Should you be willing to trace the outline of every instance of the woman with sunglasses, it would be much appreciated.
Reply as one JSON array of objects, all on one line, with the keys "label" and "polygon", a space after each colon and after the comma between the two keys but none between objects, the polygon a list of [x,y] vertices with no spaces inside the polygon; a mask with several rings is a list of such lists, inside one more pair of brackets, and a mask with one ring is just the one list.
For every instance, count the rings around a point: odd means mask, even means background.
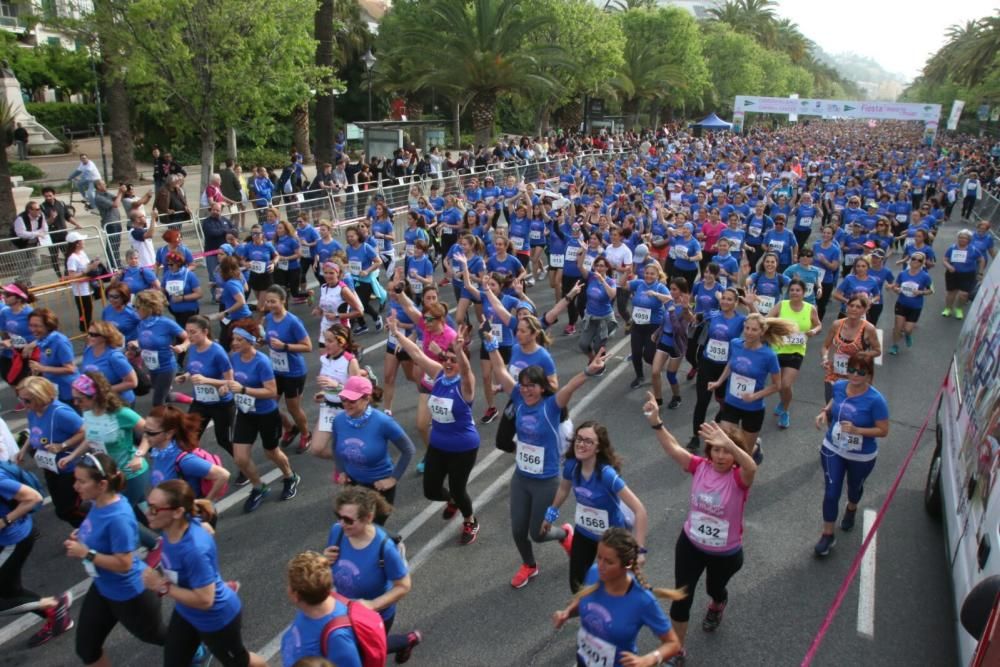
[{"label": "woman with sunglasses", "polygon": [[358,600],[381,615],[385,628],[388,652],[394,653],[396,664],[408,662],[415,646],[421,642],[422,636],[419,631],[390,634],[396,615],[396,605],[411,591],[411,579],[408,566],[395,541],[378,523],[378,517],[386,515],[392,510],[391,505],[379,494],[365,487],[347,486],[338,492],[335,501],[336,521],[330,529],[326,548],[323,553],[330,565],[337,594],[352,600]]},{"label": "woman with sunglasses", "polygon": [[[567,446],[566,437],[561,431],[565,411],[574,393],[582,387],[589,378],[603,374],[608,354],[600,349],[583,372],[577,374],[555,392],[542,368],[533,364],[520,371],[516,380],[502,365],[503,361],[495,347],[490,351],[503,389],[511,396],[516,434],[515,470],[510,483],[510,511],[513,536],[522,564],[510,582],[513,588],[523,588],[539,571],[530,542],[559,541],[566,553],[570,555],[574,529],[567,523],[543,532],[542,526],[559,486],[559,460]],[[491,333],[485,332],[484,338],[493,348],[494,340]]]},{"label": "woman with sunglasses", "polygon": [[[432,501],[447,501],[442,516],[447,522],[460,510],[463,518],[462,530],[458,542],[461,546],[474,543],[481,528],[466,487],[477,458],[481,439],[472,412],[475,395],[475,376],[464,350],[464,338],[461,333],[455,338],[450,349],[442,351],[439,362],[429,358],[416,343],[398,335],[398,322],[390,319],[390,330],[397,334],[401,345],[424,374],[435,379],[428,402],[432,419],[423,482],[424,497]],[[448,486],[444,485],[447,477]]]},{"label": "woman with sunglasses", "polygon": [[312,342],[300,318],[286,310],[288,295],[284,288],[276,285],[265,291],[263,305],[266,314],[264,320],[265,339],[276,379],[279,403],[284,396],[289,416],[281,415],[284,431],[281,441],[282,448],[290,445],[296,435],[300,435],[297,453],[302,453],[308,450],[311,438],[305,413],[301,406],[302,397],[305,391],[306,373],[307,369],[303,355],[312,351]]},{"label": "woman with sunglasses", "polygon": [[319,416],[316,427],[313,433],[312,448],[323,452],[325,458],[329,458],[331,449],[333,419],[344,409],[340,397],[340,392],[350,377],[361,375],[361,369],[358,359],[358,348],[352,340],[350,328],[338,323],[323,332],[325,342],[323,354],[320,358],[320,370],[316,381],[321,390],[315,394],[314,399],[320,406]]},{"label": "woman with sunglasses", "polygon": [[889,432],[889,412],[887,402],[880,392],[872,386],[874,375],[874,360],[869,354],[855,353],[848,358],[846,370],[847,378],[833,383],[832,396],[815,420],[817,429],[826,431],[820,453],[824,473],[825,491],[822,505],[823,525],[821,537],[814,549],[817,556],[825,557],[836,543],[833,527],[839,512],[839,502],[846,477],[848,501],[840,525],[841,530],[846,532],[853,529],[865,481],[874,468],[878,452],[877,438],[886,438]]},{"label": "woman with sunglasses", "polygon": [[36,340],[27,345],[26,349],[38,348],[39,352],[39,359],[27,362],[33,373],[41,375],[55,384],[58,388],[59,400],[69,404],[72,400],[72,383],[79,374],[76,366],[73,346],[65,334],[59,331],[59,320],[49,308],[38,308],[29,315],[28,322],[29,327]]},{"label": "woman with sunglasses", "polygon": [[110,665],[103,648],[104,642],[117,624],[121,623],[133,636],[147,643],[163,647],[166,637],[166,629],[162,622],[160,601],[156,594],[143,586],[143,572],[147,567],[134,552],[139,542],[138,522],[128,500],[119,494],[126,486],[125,478],[112,457],[102,453],[86,453],[74,470],[75,488],[83,500],[93,503],[85,519],[64,543],[67,557],[81,560],[84,569],[93,582],[83,601],[76,634],[76,653],[85,665]]},{"label": "woman with sunglasses", "polygon": [[559,487],[550,507],[546,511],[542,531],[547,532],[558,518],[559,509],[572,491],[576,502],[575,518],[570,558],[569,588],[574,594],[582,587],[585,576],[594,562],[602,534],[614,527],[634,529],[638,546],[640,564],[645,561],[648,519],[645,507],[620,476],[620,460],[611,443],[606,427],[596,421],[586,421],[578,426],[574,434],[572,444],[566,451]]},{"label": "woman with sunglasses", "polygon": [[138,326],[141,318],[136,311],[130,304],[132,292],[129,285],[125,282],[115,280],[107,287],[106,294],[108,302],[101,314],[101,320],[109,324],[119,332],[125,343],[136,340],[138,333]]},{"label": "woman with sunglasses", "polygon": [[0,468],[0,610],[6,614],[21,613],[34,613],[44,621],[44,625],[28,639],[28,648],[35,648],[64,633],[74,626],[69,610],[73,600],[72,594],[68,592],[56,597],[51,596],[43,597],[22,586],[22,569],[41,535],[34,524],[31,513],[44,502],[41,494],[33,488],[8,475],[4,468]]},{"label": "woman with sunglasses", "polygon": [[152,465],[151,482],[154,486],[166,480],[181,479],[191,485],[193,489],[201,490],[203,480],[211,481],[212,487],[204,497],[214,502],[221,498],[223,488],[229,479],[230,473],[224,468],[191,453],[199,444],[199,434],[201,430],[201,416],[195,413],[186,414],[171,406],[156,406],[147,417],[144,432],[144,438],[138,449],[147,451]]},{"label": "woman with sunglasses", "polygon": [[893,342],[888,354],[897,355],[899,351],[899,341],[904,340],[907,348],[912,347],[912,334],[920,317],[924,303],[924,296],[934,293],[932,278],[924,267],[924,254],[916,251],[908,259],[908,268],[897,275],[890,287],[898,296],[894,308]]},{"label": "woman with sunglasses", "polygon": [[161,482],[150,494],[148,500],[148,516],[151,527],[163,535],[163,551],[159,569],[146,568],[142,573],[142,582],[147,590],[159,596],[172,598],[175,604],[166,632],[163,664],[167,667],[186,667],[191,664],[202,643],[225,667],[266,667],[267,663],[263,658],[247,650],[242,639],[242,604],[237,594],[223,580],[220,573],[216,543],[212,535],[195,516],[195,496],[190,486],[179,479]]},{"label": "woman with sunglasses", "polygon": [[789,409],[792,399],[792,388],[801,368],[806,351],[808,340],[821,332],[822,325],[814,306],[805,300],[805,283],[797,278],[792,278],[787,291],[788,297],[775,306],[769,314],[769,318],[779,318],[794,325],[792,333],[785,335],[780,344],[774,347],[781,370],[781,380],[780,399],[775,409],[779,428],[786,429],[790,427],[790,416]]},{"label": "woman with sunglasses", "polygon": [[[31,370],[27,363],[31,356],[34,348],[28,348],[25,355],[25,349],[28,344],[34,342],[35,338],[28,324],[28,319],[33,311],[31,304],[36,300],[27,285],[20,282],[6,284],[2,289],[4,308],[0,309],[0,332],[3,336],[0,360],[0,373],[5,381],[13,387],[30,374]],[[24,410],[23,406],[19,406],[15,409]]]},{"label": "woman with sunglasses", "polygon": [[283,474],[282,501],[295,498],[300,478],[293,470],[285,453],[278,447],[281,433],[282,421],[278,404],[278,386],[270,358],[255,348],[263,342],[254,332],[260,329],[254,320],[249,319],[234,322],[231,358],[233,377],[227,385],[232,393],[237,410],[232,436],[235,462],[243,475],[252,483],[251,492],[244,505],[244,512],[255,512],[271,489],[264,484],[251,457],[251,450],[259,435],[266,456]]},{"label": "woman with sunglasses", "polygon": [[[335,462],[335,479],[340,483],[355,484],[375,490],[390,504],[394,501],[398,483],[402,478],[415,451],[412,440],[392,417],[373,407],[381,398],[381,391],[366,377],[359,375],[348,378],[339,394],[343,410],[333,420],[333,452],[316,452],[322,457],[332,456]],[[399,451],[399,457],[393,465],[389,450],[390,444]],[[388,515],[379,513],[374,521],[383,526]]]},{"label": "woman with sunglasses", "polygon": [[865,313],[869,322],[876,323],[870,309],[876,305],[880,305],[880,295],[881,291],[880,282],[875,276],[870,274],[871,260],[871,255],[860,255],[853,263],[851,271],[837,286],[833,294],[833,299],[841,303],[841,309],[837,319],[846,317],[846,305],[849,297],[856,294],[865,294],[869,301],[869,312]]},{"label": "woman with sunglasses", "polygon": [[825,386],[824,396],[828,402],[832,396],[832,386],[835,381],[847,379],[847,369],[848,361],[853,355],[858,354],[874,359],[882,354],[876,328],[864,317],[871,303],[867,293],[859,292],[850,297],[846,304],[846,316],[835,323],[831,328],[824,342],[821,357],[822,366],[826,371],[824,380]]},{"label": "woman with sunglasses", "polygon": [[199,301],[202,295],[200,281],[195,273],[185,266],[184,259],[180,253],[172,252],[165,257],[166,266],[162,275],[165,296],[169,305],[169,310],[179,325],[183,328],[188,319],[199,312]]},{"label": "woman with sunglasses", "polygon": [[137,294],[148,289],[152,289],[159,290],[161,287],[160,282],[152,268],[140,265],[140,257],[137,251],[133,250],[128,250],[125,255],[126,259],[126,265],[119,275],[118,280],[128,285],[131,294]]},{"label": "woman with sunglasses", "polygon": [[[149,371],[152,385],[152,403],[154,407],[162,405],[171,397],[170,391],[178,365],[177,356],[186,352],[190,344],[185,331],[174,320],[163,316],[167,306],[166,298],[162,292],[146,291],[136,295],[135,304],[136,310],[141,318],[138,328],[137,343],[145,368]],[[179,394],[172,397],[183,402],[190,402],[190,397]]]},{"label": "woman with sunglasses", "polygon": [[263,229],[260,225],[254,225],[251,229],[250,241],[241,246],[238,250],[242,258],[250,270],[248,282],[249,286],[254,292],[259,303],[261,301],[262,293],[272,285],[274,281],[273,274],[275,267],[274,263],[278,255],[277,251],[270,241],[266,241]]},{"label": "woman with sunglasses", "polygon": [[908,257],[917,252],[923,253],[925,257],[925,265],[928,270],[933,268],[937,259],[935,252],[930,244],[931,239],[927,231],[923,229],[917,229],[910,243],[910,240],[904,245],[902,258],[897,261],[897,265],[905,265]]},{"label": "woman with sunglasses", "polygon": [[209,318],[220,320],[220,345],[228,351],[232,335],[231,331],[233,322],[251,317],[251,311],[246,301],[247,285],[244,279],[238,259],[234,256],[227,256],[222,257],[219,263],[219,272],[222,283],[219,297],[220,311]]},{"label": "woman with sunglasses", "polygon": [[52,382],[42,377],[33,376],[22,380],[17,387],[18,397],[28,410],[27,416],[29,437],[22,447],[17,457],[19,465],[29,454],[34,456],[36,464],[44,473],[45,480],[57,517],[75,527],[79,527],[84,515],[80,507],[80,500],[73,488],[73,469],[75,465],[70,457],[73,451],[85,438],[82,418],[73,408],[57,399],[57,388]]}]

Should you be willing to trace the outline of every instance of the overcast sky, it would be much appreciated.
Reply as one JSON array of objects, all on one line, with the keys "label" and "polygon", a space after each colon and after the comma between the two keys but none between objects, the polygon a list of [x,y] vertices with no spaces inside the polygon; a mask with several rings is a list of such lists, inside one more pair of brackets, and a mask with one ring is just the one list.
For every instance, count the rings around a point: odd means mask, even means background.
[{"label": "overcast sky", "polygon": [[835,0],[829,3],[812,0],[777,0],[779,17],[788,18],[797,23],[802,33],[830,53],[852,52],[871,57],[887,70],[899,73],[910,79],[918,75],[928,57],[944,44],[948,26],[991,15],[1000,4],[997,0],[951,0],[939,3],[915,3],[910,0]]}]

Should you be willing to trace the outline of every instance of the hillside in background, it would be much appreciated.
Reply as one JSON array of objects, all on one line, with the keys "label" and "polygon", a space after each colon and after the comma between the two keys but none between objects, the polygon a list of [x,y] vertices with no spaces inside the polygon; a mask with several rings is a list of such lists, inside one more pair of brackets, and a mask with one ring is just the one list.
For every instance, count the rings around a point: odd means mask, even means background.
[{"label": "hillside in background", "polygon": [[847,52],[843,52],[835,55],[829,54],[817,46],[814,50],[814,56],[819,60],[832,66],[847,79],[855,82],[865,91],[867,99],[894,100],[901,94],[907,83],[906,77],[901,74],[888,71],[870,57]]}]

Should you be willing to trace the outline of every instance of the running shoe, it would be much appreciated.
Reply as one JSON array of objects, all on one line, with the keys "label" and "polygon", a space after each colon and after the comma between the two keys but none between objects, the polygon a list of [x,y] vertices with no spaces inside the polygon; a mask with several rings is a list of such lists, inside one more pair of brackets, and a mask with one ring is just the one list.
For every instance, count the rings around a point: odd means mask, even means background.
[{"label": "running shoe", "polygon": [[185,405],[193,403],[193,398],[189,395],[179,392],[170,392],[169,398],[170,402],[180,403]]},{"label": "running shoe", "polygon": [[459,544],[463,546],[471,544],[476,541],[480,526],[479,521],[475,519],[472,521],[467,521],[463,522],[462,532],[459,538]]},{"label": "running shoe", "polygon": [[692,367],[687,374],[686,379],[689,381],[694,379],[697,375],[698,370],[697,367]]},{"label": "running shoe", "polygon": [[46,643],[55,637],[73,628],[74,624],[69,612],[73,600],[71,592],[67,591],[57,599],[57,605],[44,611],[46,619],[41,629],[29,638],[28,647],[34,648]]},{"label": "running shoe", "polygon": [[713,602],[710,602],[706,615],[702,623],[702,629],[706,632],[713,632],[718,628],[722,621],[723,614],[726,604],[717,605]]},{"label": "running shoe", "polygon": [[485,412],[482,417],[480,421],[484,424],[488,424],[495,420],[499,413],[497,407],[489,407]]},{"label": "running shoe", "polygon": [[563,335],[567,335],[567,336],[576,334],[576,329],[575,325],[570,324],[565,327],[563,331]]},{"label": "running shoe", "polygon": [[687,655],[686,650],[682,649],[679,653],[675,655],[663,663],[666,667],[684,667],[686,660]]},{"label": "running shoe", "polygon": [[353,335],[361,335],[369,333],[370,329],[367,325],[363,325],[353,330]]},{"label": "running shoe", "polygon": [[531,579],[538,575],[539,569],[537,565],[533,566],[522,564],[517,572],[511,580],[511,586],[517,589],[523,588],[529,581]]},{"label": "running shoe", "polygon": [[956,307],[954,310],[956,320],[963,320],[964,318],[964,313],[962,309]]},{"label": "running shoe", "polygon": [[386,415],[391,417],[392,416],[392,412],[391,409],[387,408],[386,407],[383,411]]},{"label": "running shoe", "polygon": [[280,440],[280,444],[282,448],[287,448],[292,442],[294,440],[295,436],[299,434],[299,429],[297,425],[293,425],[291,429],[285,430]]},{"label": "running shoe", "polygon": [[247,485],[251,481],[245,475],[242,471],[240,471],[234,483],[236,487],[242,487]]},{"label": "running shoe", "polygon": [[762,442],[759,437],[756,441],[756,446],[753,452],[752,457],[755,462],[759,467],[764,459],[764,455],[762,447]]},{"label": "running shoe", "polygon": [[413,650],[422,640],[422,635],[420,631],[410,631],[407,636],[407,645],[395,653],[395,664],[402,664],[406,662],[410,659]]},{"label": "running shoe", "polygon": [[840,524],[841,531],[849,532],[854,528],[855,524],[857,509],[853,510],[846,508]]},{"label": "running shoe", "polygon": [[534,277],[529,276],[525,282],[525,283],[528,287],[532,287],[535,286],[535,281]]},{"label": "running shoe", "polygon": [[689,440],[686,446],[687,450],[691,452],[696,452],[700,449],[701,445],[700,438],[696,435]]},{"label": "running shoe", "polygon": [[632,329],[633,325],[633,324],[630,319],[629,321],[624,322],[624,326],[623,328],[624,332],[623,335],[626,335],[630,333]]},{"label": "running shoe", "polygon": [[311,448],[311,443],[312,433],[308,432],[301,434],[298,445],[296,451],[297,454],[301,454],[306,452]]},{"label": "running shoe", "polygon": [[241,587],[241,583],[237,580],[228,580],[224,582],[226,586],[235,593],[239,593]]},{"label": "running shoe", "polygon": [[639,388],[642,384],[644,380],[643,376],[639,376],[634,379],[630,384],[630,389],[635,389]]},{"label": "running shoe", "polygon": [[192,658],[191,667],[206,667],[208,663],[211,659],[212,655],[203,642],[198,647],[196,652]]},{"label": "running shoe", "polygon": [[823,534],[820,539],[816,544],[814,548],[815,554],[819,557],[824,557],[828,555],[836,543],[836,537],[832,534]]},{"label": "running shoe", "polygon": [[940,314],[944,317],[950,317],[952,312],[951,309],[946,307]]},{"label": "running shoe", "polygon": [[913,340],[912,339],[912,335],[909,333],[904,333],[904,338],[906,346],[907,348],[912,347]]},{"label": "running shoe", "polygon": [[560,544],[568,556],[571,554],[572,543],[574,534],[574,530],[572,525],[568,523],[564,523],[561,527],[566,532],[566,536],[560,541]]},{"label": "running shoe", "polygon": [[779,416],[777,422],[778,427],[782,429],[786,429],[790,427],[790,415],[787,411],[783,411]]},{"label": "running shoe", "polygon": [[680,404],[682,400],[680,396],[673,396],[670,401],[668,405],[668,409],[676,409]]},{"label": "running shoe", "polygon": [[145,564],[149,567],[155,569],[160,562],[162,556],[163,546],[163,538],[158,536],[156,544],[153,548],[148,551],[144,559]]},{"label": "running shoe", "polygon": [[458,511],[458,506],[450,500],[448,500],[442,514],[442,519],[447,521],[453,518]]},{"label": "running shoe", "polygon": [[785,410],[782,403],[779,400],[779,402],[776,406],[773,413],[776,416],[780,416]]},{"label": "running shoe", "polygon": [[894,344],[890,347],[889,352],[889,354],[894,356],[898,354],[899,350],[898,345]]},{"label": "running shoe", "polygon": [[384,322],[383,318],[380,314],[379,316],[375,322],[375,330],[378,331],[382,331],[384,327]]},{"label": "running shoe", "polygon": [[417,474],[423,474],[425,469],[425,459],[421,459],[416,465],[416,470]]},{"label": "running shoe", "polygon": [[264,485],[258,489],[252,489],[247,499],[244,504],[244,512],[249,513],[258,509],[262,503],[264,499],[270,492],[270,486]]},{"label": "running shoe", "polygon": [[309,298],[305,296],[299,296],[301,297],[297,297],[293,298],[292,303],[296,305],[300,305],[308,302]]},{"label": "running shoe", "polygon": [[288,500],[293,498],[297,495],[297,491],[301,478],[298,474],[293,472],[292,478],[285,478],[283,481],[283,488],[281,496],[282,501]]}]

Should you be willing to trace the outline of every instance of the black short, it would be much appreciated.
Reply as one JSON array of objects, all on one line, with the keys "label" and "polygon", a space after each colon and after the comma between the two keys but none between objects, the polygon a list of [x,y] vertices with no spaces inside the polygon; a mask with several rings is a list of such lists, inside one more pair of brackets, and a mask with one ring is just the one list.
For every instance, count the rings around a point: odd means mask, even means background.
[{"label": "black short", "polygon": [[278,446],[282,428],[282,421],[278,409],[268,413],[245,413],[237,411],[233,432],[233,440],[234,444],[250,445],[254,444],[259,436],[265,450],[273,450]]},{"label": "black short", "polygon": [[922,309],[913,308],[902,305],[897,302],[894,307],[894,314],[897,316],[903,317],[906,322],[914,323],[918,322]]},{"label": "black short", "polygon": [[777,354],[780,368],[792,368],[798,370],[800,370],[803,359],[803,355],[799,353],[787,353],[778,355]]},{"label": "black short", "polygon": [[413,360],[408,353],[400,346],[393,345],[391,346],[387,344],[386,350],[387,354],[395,356],[398,362],[409,362]]},{"label": "black short", "polygon": [[296,377],[290,376],[275,375],[278,396],[293,399],[301,396],[304,392],[306,381],[306,375]]},{"label": "black short", "polygon": [[[506,365],[510,362],[512,351],[512,346],[499,346],[498,349]],[[482,360],[488,360],[490,355],[486,350],[485,346],[481,345],[479,357]]]},{"label": "black short", "polygon": [[251,272],[249,275],[248,284],[251,290],[256,291],[262,291],[267,289],[273,285],[273,274],[269,272],[261,273],[255,273]]},{"label": "black short", "polygon": [[733,406],[729,403],[724,401],[720,413],[719,420],[735,424],[740,425],[745,432],[752,433],[760,433],[765,419],[766,409],[762,409],[755,411],[749,411]]},{"label": "black short", "polygon": [[656,347],[656,351],[662,351],[668,354],[669,358],[678,358],[681,356],[677,351],[675,347],[664,343],[662,341],[658,341]]},{"label": "black short", "polygon": [[959,291],[969,293],[974,292],[976,281],[976,272],[970,272],[960,273],[946,271],[945,278],[946,291]]}]

